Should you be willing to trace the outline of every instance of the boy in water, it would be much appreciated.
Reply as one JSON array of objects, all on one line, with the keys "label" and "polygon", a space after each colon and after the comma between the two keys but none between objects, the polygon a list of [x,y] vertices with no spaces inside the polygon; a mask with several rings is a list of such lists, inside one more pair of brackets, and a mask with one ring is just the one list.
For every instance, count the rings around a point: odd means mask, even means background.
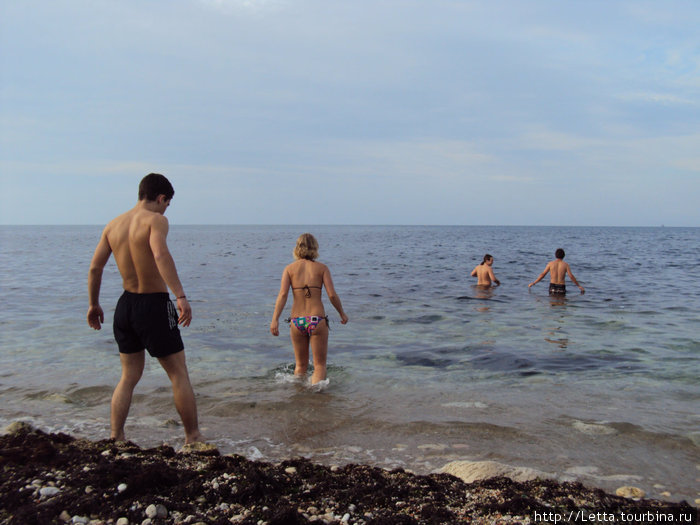
[{"label": "boy in water", "polygon": [[[112,252],[122,278],[124,291],[116,307],[113,323],[114,335],[119,347],[122,375],[111,399],[111,439],[125,441],[124,426],[129,410],[134,389],[143,374],[145,359],[145,349],[160,362],[172,383],[175,405],[184,425],[186,444],[201,441],[195,399],[188,374],[183,343],[177,325],[190,326],[192,313],[166,242],[169,226],[164,214],[174,194],[173,186],[164,175],[152,173],[143,178],[139,186],[138,202],[134,208],[110,221],[105,228],[92,258],[88,278],[89,306],[87,321],[90,327],[100,331],[105,316],[98,300],[103,270]],[[168,287],[177,298],[178,315],[168,294]]]},{"label": "boy in water", "polygon": [[556,259],[548,263],[544,271],[540,274],[536,280],[529,284],[529,289],[543,279],[548,272],[550,272],[550,276],[549,295],[566,295],[565,277],[568,275],[570,279],[580,290],[582,295],[586,290],[579,284],[571,271],[569,264],[563,261],[565,254],[564,249],[560,248],[555,251]]}]

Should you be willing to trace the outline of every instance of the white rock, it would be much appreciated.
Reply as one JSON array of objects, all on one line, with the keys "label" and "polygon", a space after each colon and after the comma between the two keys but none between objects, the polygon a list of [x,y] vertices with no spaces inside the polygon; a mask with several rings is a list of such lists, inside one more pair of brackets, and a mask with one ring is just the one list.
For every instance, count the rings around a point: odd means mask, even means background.
[{"label": "white rock", "polygon": [[154,519],[157,515],[157,511],[156,506],[157,505],[151,504],[146,508],[145,512],[147,517],[152,519],[153,517]]},{"label": "white rock", "polygon": [[645,492],[641,489],[631,486],[626,486],[616,489],[616,495],[626,498],[633,499],[641,499],[645,497]]},{"label": "white rock", "polygon": [[123,492],[127,489],[127,485],[124,483],[120,483],[117,488],[118,492],[122,493]]},{"label": "white rock", "polygon": [[71,522],[73,524],[79,524],[83,525],[88,524],[90,520],[88,517],[80,516],[73,516]]},{"label": "white rock", "polygon": [[297,470],[294,466],[285,468],[285,472],[288,474],[292,475],[297,473]]},{"label": "white rock", "polygon": [[116,525],[130,525],[128,518],[124,517],[122,517],[117,520]]},{"label": "white rock", "polygon": [[152,520],[149,518],[145,518],[141,523],[141,525],[152,525]]},{"label": "white rock", "polygon": [[345,514],[344,514],[341,520],[341,522],[346,523],[348,523],[350,519],[350,515],[351,514],[347,513]]},{"label": "white rock", "polygon": [[59,493],[60,491],[61,490],[56,487],[48,486],[50,487],[42,487],[39,491],[40,496],[45,497],[50,497],[55,495]]},{"label": "white rock", "polygon": [[533,469],[524,467],[517,467],[492,461],[453,461],[442,467],[438,472],[451,474],[461,479],[467,483],[471,483],[478,480],[488,479],[493,477],[504,476],[514,481],[521,482],[532,480],[538,478],[554,478],[554,475]]}]

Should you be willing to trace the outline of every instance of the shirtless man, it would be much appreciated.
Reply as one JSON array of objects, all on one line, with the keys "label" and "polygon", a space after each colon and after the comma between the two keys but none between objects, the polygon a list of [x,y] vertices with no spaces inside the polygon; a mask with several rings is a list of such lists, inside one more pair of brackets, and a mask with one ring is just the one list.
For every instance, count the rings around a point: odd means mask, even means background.
[{"label": "shirtless man", "polygon": [[529,284],[529,288],[543,279],[548,272],[550,272],[550,278],[549,295],[566,295],[565,278],[567,274],[570,279],[580,290],[582,295],[586,290],[578,283],[571,271],[569,264],[563,261],[565,254],[564,250],[560,248],[555,251],[556,259],[548,263],[545,269],[536,280]]},{"label": "shirtless man", "polygon": [[495,276],[492,267],[494,258],[489,254],[485,254],[482,262],[474,268],[471,274],[472,277],[478,277],[477,286],[491,286],[492,282],[496,282],[496,285],[500,285],[500,281]]},{"label": "shirtless man", "polygon": [[[177,325],[190,326],[193,314],[166,243],[169,226],[164,214],[174,194],[173,186],[163,175],[151,173],[142,179],[139,188],[139,200],[134,208],[110,221],[105,228],[92,258],[88,278],[89,307],[86,319],[90,327],[100,331],[105,316],[99,302],[99,296],[103,270],[112,252],[123,281],[124,292],[119,300],[114,314],[113,329],[119,348],[122,371],[121,378],[113,394],[111,402],[111,438],[120,441],[125,440],[124,427],[135,387],[142,375],[145,362],[145,349],[160,362],[172,383],[175,405],[185,428],[185,445],[203,440],[198,425],[196,404],[186,365],[184,347]],[[168,294],[168,287],[177,298],[178,316]]]}]

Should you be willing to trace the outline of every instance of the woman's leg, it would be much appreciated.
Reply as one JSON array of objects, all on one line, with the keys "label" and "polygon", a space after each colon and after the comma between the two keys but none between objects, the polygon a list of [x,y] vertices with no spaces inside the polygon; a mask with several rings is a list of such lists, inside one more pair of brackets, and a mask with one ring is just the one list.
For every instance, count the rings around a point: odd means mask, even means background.
[{"label": "woman's leg", "polygon": [[310,337],[311,348],[313,353],[314,371],[311,380],[312,385],[326,379],[327,371],[327,366],[326,368],[329,331],[326,319],[318,324]]},{"label": "woman's leg", "polygon": [[294,375],[301,377],[305,377],[307,373],[309,361],[309,336],[303,333],[292,324],[290,326],[290,335],[292,344],[294,349],[295,359],[295,368]]}]

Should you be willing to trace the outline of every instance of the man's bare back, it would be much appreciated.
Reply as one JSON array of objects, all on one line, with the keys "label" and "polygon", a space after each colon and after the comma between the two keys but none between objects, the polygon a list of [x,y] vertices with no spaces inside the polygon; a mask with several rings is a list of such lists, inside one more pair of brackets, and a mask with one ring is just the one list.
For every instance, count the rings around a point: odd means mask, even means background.
[{"label": "man's bare back", "polygon": [[99,305],[98,299],[102,271],[112,252],[123,281],[123,290],[134,293],[152,293],[167,292],[169,287],[176,296],[179,313],[178,323],[188,327],[192,318],[191,308],[187,300],[166,241],[169,228],[168,222],[163,214],[171,202],[162,195],[155,201],[140,200],[134,208],[112,220],[105,228],[94,254],[89,276],[90,309],[88,313],[88,322],[94,329],[100,329],[100,323],[104,321],[101,309],[93,308],[95,304]]},{"label": "man's bare back", "polygon": [[571,281],[580,289],[581,293],[585,293],[585,289],[578,283],[571,270],[569,264],[563,261],[565,254],[564,250],[560,248],[555,252],[556,259],[549,262],[544,271],[540,274],[536,280],[529,284],[529,289],[543,279],[550,272],[550,293],[565,293],[565,279],[568,274]]}]

